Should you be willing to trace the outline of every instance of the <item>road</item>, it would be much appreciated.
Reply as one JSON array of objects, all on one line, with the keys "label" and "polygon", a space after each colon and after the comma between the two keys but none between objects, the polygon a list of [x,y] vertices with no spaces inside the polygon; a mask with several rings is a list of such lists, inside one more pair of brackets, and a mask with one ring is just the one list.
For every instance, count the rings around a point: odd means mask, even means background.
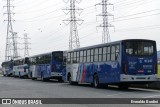
[{"label": "road", "polygon": [[[107,88],[99,89],[94,88],[87,84],[79,85],[70,85],[67,83],[61,83],[54,81],[47,82],[43,82],[39,80],[36,80],[34,81],[30,79],[22,79],[10,77],[6,77],[0,76],[0,98],[160,98],[160,90],[143,89],[137,88],[131,88],[127,90],[120,90],[119,88],[115,87],[111,87]],[[117,106],[124,107],[128,107],[128,106],[132,107],[137,107],[140,105],[119,105]],[[141,105],[141,107],[151,107],[149,106],[155,107],[159,107],[159,105]],[[80,105],[77,106],[81,107],[92,107],[93,105],[89,105],[84,104]],[[0,107],[16,107],[13,105],[11,106],[7,105],[9,106],[0,105]],[[97,107],[96,106],[102,107],[100,106],[108,107],[108,106],[108,105],[95,105],[93,106]],[[62,106],[71,107],[76,105],[64,105]],[[115,107],[115,105],[110,105],[109,106],[113,107]],[[60,107],[63,105],[55,105]],[[50,107],[50,106],[53,107],[52,105],[47,105]],[[42,106],[37,106],[40,107]]]}]

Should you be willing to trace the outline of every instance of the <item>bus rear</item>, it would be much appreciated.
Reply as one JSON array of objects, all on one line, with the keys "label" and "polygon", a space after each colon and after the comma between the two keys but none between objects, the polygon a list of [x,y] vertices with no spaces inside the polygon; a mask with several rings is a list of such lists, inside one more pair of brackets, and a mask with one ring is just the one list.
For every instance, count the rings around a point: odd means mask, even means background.
[{"label": "bus rear", "polygon": [[122,47],[123,51],[122,56],[122,64],[121,68],[122,68],[121,72],[121,76],[120,81],[123,82],[141,83],[147,83],[155,81],[157,81],[158,77],[157,76],[157,57],[156,42],[151,40],[124,40],[122,43]]},{"label": "bus rear", "polygon": [[52,64],[51,77],[55,79],[58,79],[58,81],[62,81],[62,77],[63,63],[63,51],[54,51],[56,52],[52,52]]}]

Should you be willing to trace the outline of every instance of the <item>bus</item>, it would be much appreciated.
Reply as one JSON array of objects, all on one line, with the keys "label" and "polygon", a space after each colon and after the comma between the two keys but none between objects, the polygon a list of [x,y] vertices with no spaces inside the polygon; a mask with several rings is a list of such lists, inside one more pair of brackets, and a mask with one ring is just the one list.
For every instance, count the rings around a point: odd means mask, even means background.
[{"label": "bus", "polygon": [[2,66],[1,64],[2,67],[2,70],[3,76],[12,76],[13,72],[13,60],[8,61],[2,62]]},{"label": "bus", "polygon": [[37,55],[30,57],[30,69],[29,71],[31,72],[31,76],[33,80],[37,79],[41,79],[43,81],[47,81],[51,79],[57,79],[58,81],[62,81],[62,77],[63,61],[63,51],[53,51],[55,52],[51,52],[44,54]]},{"label": "bus", "polygon": [[13,62],[14,67],[13,65],[13,76],[16,77],[22,78],[23,77],[28,78],[29,72],[29,58],[28,57],[24,57],[26,58],[17,59],[16,58]]},{"label": "bus", "polygon": [[119,86],[119,88],[127,88],[132,84],[146,84],[152,82],[157,81],[158,77],[157,76],[157,57],[156,42],[152,40],[138,39],[126,39],[128,40],[124,40],[108,43],[102,44],[71,50],[65,52],[66,54],[66,69],[63,71],[64,81],[69,81],[70,84],[86,83],[90,83],[91,84],[95,87],[97,88],[102,86],[115,85]]}]

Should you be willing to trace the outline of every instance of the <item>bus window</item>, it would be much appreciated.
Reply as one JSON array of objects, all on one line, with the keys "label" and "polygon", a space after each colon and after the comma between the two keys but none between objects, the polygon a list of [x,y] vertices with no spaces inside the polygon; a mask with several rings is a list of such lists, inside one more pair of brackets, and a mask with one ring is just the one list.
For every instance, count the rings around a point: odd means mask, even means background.
[{"label": "bus window", "polygon": [[98,60],[98,48],[96,48],[94,54],[94,61],[97,62]]},{"label": "bus window", "polygon": [[149,55],[153,54],[153,47],[152,43],[146,42],[144,42],[144,55]]},{"label": "bus window", "polygon": [[93,62],[94,60],[94,49],[91,49],[91,58],[90,62]]},{"label": "bus window", "polygon": [[53,59],[58,62],[62,62],[63,60],[63,52],[54,52],[53,55]]},{"label": "bus window", "polygon": [[115,49],[116,48],[115,52],[116,50],[116,59],[115,57],[116,61],[120,53],[120,45],[116,45]]},{"label": "bus window", "polygon": [[111,59],[110,50],[110,46],[108,46],[107,49],[107,61],[110,61]]},{"label": "bus window", "polygon": [[25,58],[25,62],[23,63],[28,64],[29,64],[29,58]]},{"label": "bus window", "polygon": [[71,58],[70,53],[68,53],[67,58],[67,63],[70,64],[71,62]]},{"label": "bus window", "polygon": [[83,51],[80,51],[80,61],[82,64],[83,60]]},{"label": "bus window", "polygon": [[133,46],[134,48],[133,44],[132,44],[128,42],[126,44],[126,54],[133,55]]},{"label": "bus window", "polygon": [[87,50],[87,62],[90,62],[90,50]]},{"label": "bus window", "polygon": [[77,53],[77,63],[81,62],[80,61],[80,55],[78,51]]},{"label": "bus window", "polygon": [[51,55],[46,55],[44,61],[45,59],[45,64],[49,64],[51,61]]},{"label": "bus window", "polygon": [[74,52],[73,61],[73,63],[77,63],[77,52]]},{"label": "bus window", "polygon": [[154,49],[153,46],[154,48],[154,43],[149,41],[150,42],[146,41],[126,41],[125,46],[125,50],[126,54],[130,55],[141,56],[151,55],[154,53]]},{"label": "bus window", "polygon": [[111,46],[111,61],[115,61],[115,46]]},{"label": "bus window", "polygon": [[74,58],[73,54],[74,55],[72,51],[71,53],[71,63],[73,63],[73,56]]},{"label": "bus window", "polygon": [[99,48],[98,57],[98,58],[101,63],[102,59],[102,48]]},{"label": "bus window", "polygon": [[102,61],[106,61],[107,57],[107,47],[103,47],[103,56]]},{"label": "bus window", "polygon": [[84,50],[83,62],[86,62],[86,50]]}]

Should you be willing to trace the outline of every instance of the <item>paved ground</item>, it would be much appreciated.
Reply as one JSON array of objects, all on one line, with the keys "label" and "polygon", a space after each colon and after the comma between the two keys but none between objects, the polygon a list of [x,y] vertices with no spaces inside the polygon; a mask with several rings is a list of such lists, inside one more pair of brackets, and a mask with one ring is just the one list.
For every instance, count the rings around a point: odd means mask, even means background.
[{"label": "paved ground", "polygon": [[[10,77],[6,77],[0,76],[0,98],[160,98],[160,90],[143,89],[137,88],[131,88],[127,90],[121,90],[116,87],[112,87],[103,89],[96,89],[87,84],[78,86],[70,85],[67,83],[59,83],[55,81],[45,82],[39,81],[35,81],[28,79],[22,79]],[[68,105],[64,104],[66,105],[54,105],[55,106],[76,107],[92,107],[93,105],[83,105],[85,104],[79,105]],[[103,107],[114,107],[117,105],[94,105],[96,107],[96,106]],[[118,105],[116,106],[125,107],[131,106],[135,107],[137,107],[140,105]],[[159,107],[159,105],[141,105],[141,107],[148,107],[150,106],[155,107]],[[14,105],[3,106],[5,105],[0,105],[0,107],[18,107]],[[42,107],[45,105],[41,106],[36,106],[36,105],[32,107]],[[50,107],[53,107],[53,105],[47,105]]]}]

